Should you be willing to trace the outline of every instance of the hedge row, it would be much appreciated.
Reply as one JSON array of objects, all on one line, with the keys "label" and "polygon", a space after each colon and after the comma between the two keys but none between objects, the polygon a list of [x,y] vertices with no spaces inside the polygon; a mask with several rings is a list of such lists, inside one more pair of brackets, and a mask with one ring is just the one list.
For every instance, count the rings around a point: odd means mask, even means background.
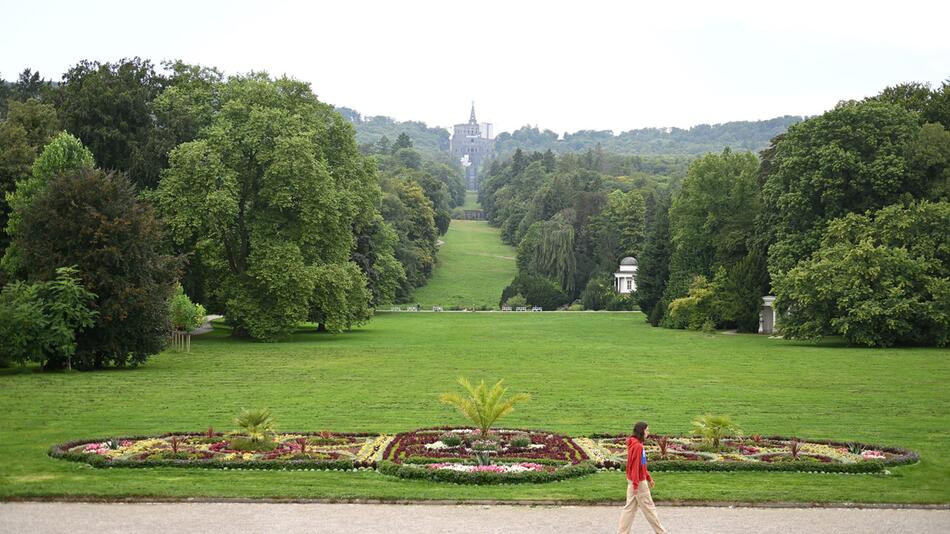
[{"label": "hedge row", "polygon": [[487,485],[500,484],[545,483],[583,476],[595,473],[597,469],[592,462],[586,461],[564,467],[552,472],[544,471],[530,471],[519,473],[467,472],[419,467],[413,465],[399,464],[389,461],[381,461],[377,467],[379,472],[387,475],[410,479],[461,484]]}]

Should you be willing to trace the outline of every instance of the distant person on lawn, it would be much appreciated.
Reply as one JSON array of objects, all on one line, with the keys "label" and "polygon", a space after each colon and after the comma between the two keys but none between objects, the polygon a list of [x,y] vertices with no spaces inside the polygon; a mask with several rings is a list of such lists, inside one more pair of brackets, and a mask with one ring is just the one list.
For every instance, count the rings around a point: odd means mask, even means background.
[{"label": "distant person on lawn", "polygon": [[628,534],[638,509],[642,509],[644,516],[656,533],[663,534],[667,532],[658,519],[650,490],[655,484],[647,469],[647,460],[644,443],[649,434],[649,428],[646,422],[640,421],[633,427],[633,436],[627,438],[627,459],[626,474],[628,482],[626,496],[626,503],[622,510],[619,527],[618,534]]}]

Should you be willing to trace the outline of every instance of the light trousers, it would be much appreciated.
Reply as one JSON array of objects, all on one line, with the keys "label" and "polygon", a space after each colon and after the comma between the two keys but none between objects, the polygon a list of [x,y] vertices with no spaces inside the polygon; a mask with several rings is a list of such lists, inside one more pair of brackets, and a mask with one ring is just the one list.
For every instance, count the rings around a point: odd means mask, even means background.
[{"label": "light trousers", "polygon": [[628,534],[635,517],[638,510],[642,510],[644,516],[657,534],[664,534],[667,532],[658,519],[655,507],[650,490],[649,481],[645,480],[639,482],[638,486],[635,490],[632,482],[628,480],[628,484],[626,496],[626,502],[622,510],[618,531],[618,534]]}]

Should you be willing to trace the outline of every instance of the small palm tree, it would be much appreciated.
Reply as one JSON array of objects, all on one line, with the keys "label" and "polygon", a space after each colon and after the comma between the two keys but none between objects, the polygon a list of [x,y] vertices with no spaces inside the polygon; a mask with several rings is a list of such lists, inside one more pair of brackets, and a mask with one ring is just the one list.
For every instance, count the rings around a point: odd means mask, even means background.
[{"label": "small palm tree", "polygon": [[269,409],[264,408],[251,410],[243,409],[240,415],[234,421],[242,428],[244,432],[251,441],[260,442],[267,440],[272,434],[272,428],[274,423],[271,417],[271,413]]},{"label": "small palm tree", "polygon": [[523,393],[515,394],[506,398],[507,388],[502,386],[502,379],[489,389],[483,379],[476,388],[465,378],[458,378],[458,384],[465,390],[466,396],[454,392],[441,394],[440,400],[444,403],[454,406],[464,415],[485,435],[496,421],[511,412],[517,403],[530,400],[530,395]]},{"label": "small palm tree", "polygon": [[729,435],[737,435],[742,432],[737,425],[733,422],[729,416],[717,416],[708,414],[697,418],[692,422],[693,426],[693,434],[702,437],[707,444],[718,450],[722,439]]}]

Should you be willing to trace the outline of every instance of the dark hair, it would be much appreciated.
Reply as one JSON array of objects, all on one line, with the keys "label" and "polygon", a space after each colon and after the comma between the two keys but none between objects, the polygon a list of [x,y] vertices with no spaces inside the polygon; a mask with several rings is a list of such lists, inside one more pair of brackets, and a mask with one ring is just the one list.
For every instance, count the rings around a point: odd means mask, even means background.
[{"label": "dark hair", "polygon": [[645,430],[648,426],[648,423],[644,421],[639,421],[641,422],[637,422],[633,428],[633,434],[636,438],[642,442],[645,440],[644,435]]}]

